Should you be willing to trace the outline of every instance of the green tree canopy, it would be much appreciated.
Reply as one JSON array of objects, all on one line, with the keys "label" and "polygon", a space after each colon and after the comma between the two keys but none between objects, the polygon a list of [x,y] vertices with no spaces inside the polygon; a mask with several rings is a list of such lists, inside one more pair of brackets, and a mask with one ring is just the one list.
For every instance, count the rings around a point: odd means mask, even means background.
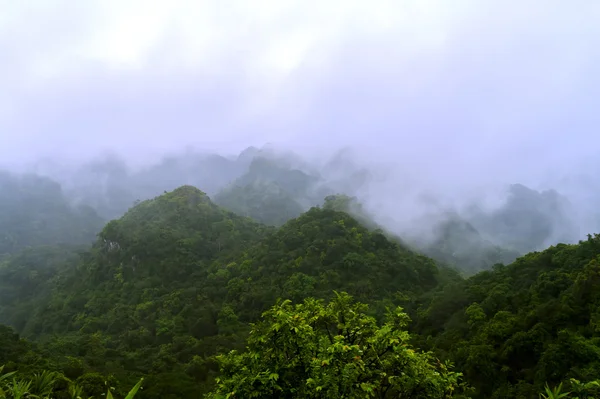
[{"label": "green tree canopy", "polygon": [[249,337],[247,351],[241,354],[234,351],[219,357],[222,375],[217,381],[217,387],[207,398],[260,398],[264,397],[291,398],[396,398],[400,397],[421,398],[449,398],[465,388],[460,382],[461,374],[451,371],[449,365],[440,363],[429,354],[416,351],[409,345],[410,335],[405,331],[409,318],[399,307],[388,313],[385,323],[380,327],[374,318],[366,315],[367,305],[355,302],[347,293],[336,294],[328,304],[310,297],[301,304],[294,305],[288,300],[279,303],[263,314],[262,320],[254,325]]}]

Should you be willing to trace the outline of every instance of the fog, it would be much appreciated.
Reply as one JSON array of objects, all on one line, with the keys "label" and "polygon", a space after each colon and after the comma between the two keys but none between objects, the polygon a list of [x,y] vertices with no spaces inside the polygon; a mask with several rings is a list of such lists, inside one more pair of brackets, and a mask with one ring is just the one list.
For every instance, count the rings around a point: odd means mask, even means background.
[{"label": "fog", "polygon": [[[594,179],[599,166],[595,156],[600,143],[597,103],[600,79],[596,73],[600,56],[600,4],[592,1],[477,1],[473,0],[277,1],[186,1],[99,0],[75,3],[63,0],[18,2],[0,1],[0,164],[14,170],[33,170],[54,176],[68,188],[78,177],[91,186],[102,184],[81,171],[110,154],[138,171],[160,162],[165,154],[196,151],[234,156],[249,146],[262,147],[266,142],[279,151],[292,151],[332,182],[366,167],[369,181],[352,189],[376,220],[399,234],[430,228],[426,218],[451,208],[463,214],[475,203],[488,210],[504,204],[508,184],[520,183],[537,190],[555,189],[571,201],[570,219],[580,237],[600,228],[595,219],[600,187]],[[339,149],[346,149],[346,165],[323,170]],[[231,169],[224,182],[242,173]],[[193,165],[189,180],[199,181]],[[219,186],[199,188],[211,193]]]}]

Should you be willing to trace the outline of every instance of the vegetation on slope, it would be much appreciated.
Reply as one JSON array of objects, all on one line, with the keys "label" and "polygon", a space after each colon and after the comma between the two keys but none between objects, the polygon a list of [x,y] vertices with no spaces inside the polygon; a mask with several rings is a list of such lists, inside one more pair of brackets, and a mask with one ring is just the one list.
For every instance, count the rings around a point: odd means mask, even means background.
[{"label": "vegetation on slope", "polygon": [[215,259],[230,259],[269,232],[269,228],[221,209],[212,203],[204,193],[192,187],[185,186],[159,197],[140,203],[120,219],[110,222],[100,234],[97,242],[90,252],[83,254],[81,264],[55,277],[51,295],[31,322],[36,327],[28,331],[41,338],[51,338],[53,334],[59,334],[52,340],[51,348],[62,355],[82,358],[86,366],[122,377],[139,372],[153,374],[148,381],[147,397],[170,397],[189,397],[207,377],[211,366],[202,359],[214,355],[222,345],[236,344],[239,340],[219,336],[220,304],[223,299],[211,295],[210,266]]},{"label": "vegetation on slope", "polygon": [[34,175],[17,176],[4,171],[0,171],[0,257],[31,246],[67,244],[88,244],[92,242],[104,223],[102,219],[88,206],[74,207],[63,194],[59,184],[49,179]]},{"label": "vegetation on slope", "polygon": [[[20,399],[25,398],[48,399],[54,398],[77,399],[84,397],[91,399],[95,396],[91,394],[91,392],[104,396],[108,399],[113,399],[116,388],[109,386],[104,388],[104,392],[100,394],[101,390],[100,386],[84,379],[80,381],[71,381],[63,375],[59,373],[46,370],[30,375],[24,375],[15,371],[4,373],[4,366],[0,366],[0,399]],[[126,394],[125,399],[133,399],[141,388],[143,379],[140,379],[136,385]]]},{"label": "vegetation on slope", "polygon": [[258,180],[244,185],[237,185],[236,183],[220,192],[215,198],[215,202],[221,206],[234,212],[239,215],[250,217],[255,220],[267,225],[280,226],[289,220],[297,217],[303,213],[304,209],[292,196],[276,183],[262,180]]},{"label": "vegetation on slope", "polygon": [[482,270],[489,270],[496,264],[507,264],[512,262],[520,255],[518,252],[500,247],[487,240],[468,222],[454,214],[446,220],[437,225],[433,232],[435,239],[428,244],[419,246],[423,253],[441,262],[455,267],[467,275],[471,275]]},{"label": "vegetation on slope", "polygon": [[80,262],[79,251],[83,252],[82,247],[64,246],[39,246],[25,249],[0,261],[0,323],[11,325],[26,336],[40,334],[38,328],[42,327],[38,321],[37,315],[47,306],[47,302],[55,289],[60,287],[60,278],[76,269]]},{"label": "vegetation on slope", "polygon": [[543,249],[551,243],[562,242],[572,242],[577,239],[579,233],[570,221],[569,214],[572,210],[567,199],[554,190],[550,190],[539,192],[520,184],[513,184],[509,188],[505,203],[497,209],[491,211],[474,210],[468,219],[474,227],[497,245],[522,253]]},{"label": "vegetation on slope", "polygon": [[446,278],[446,273],[453,274],[448,269],[440,276],[440,272],[432,260],[409,250],[387,239],[381,231],[369,231],[346,213],[327,209],[313,208],[297,219],[291,220],[275,233],[247,251],[237,260],[217,272],[226,280],[227,291],[226,296],[234,308],[243,310],[244,320],[253,321],[278,298],[287,298],[298,301],[310,296],[321,298],[327,298],[333,289],[345,290],[359,300],[371,303],[408,300],[437,285],[438,278]]},{"label": "vegetation on slope", "polygon": [[378,326],[375,319],[367,315],[367,306],[353,301],[349,294],[337,294],[327,305],[310,297],[294,307],[289,300],[281,302],[264,313],[262,320],[253,326],[249,336],[246,351],[242,353],[232,352],[218,358],[222,372],[216,388],[207,398],[240,397],[318,398],[363,398],[367,397],[388,398],[404,397],[429,399],[455,397],[466,388],[460,381],[461,374],[450,371],[448,365],[441,363],[429,354],[415,351],[410,345],[410,336],[405,330],[409,318],[400,307],[389,311],[382,326]]},{"label": "vegetation on slope", "polygon": [[[94,160],[73,171],[66,171],[57,175],[64,184],[70,196],[81,202],[91,206],[106,219],[120,218],[137,201],[150,199],[168,190],[173,190],[183,185],[194,185],[213,195],[243,173],[250,161],[242,158],[237,160],[226,158],[217,154],[203,154],[190,151],[186,152],[165,157],[157,163],[138,170],[132,169],[123,158],[113,155]],[[66,177],[60,175],[71,175]]]},{"label": "vegetation on slope", "polygon": [[[333,210],[315,208],[275,230],[225,211],[212,203],[204,193],[187,185],[155,199],[140,203],[120,219],[110,222],[101,233],[93,249],[83,254],[80,263],[47,280],[51,286],[43,289],[51,294],[37,298],[40,306],[27,321],[29,334],[48,340],[56,333],[49,346],[57,354],[83,359],[82,371],[89,367],[107,373],[112,373],[130,384],[139,373],[149,374],[145,397],[158,397],[167,394],[190,397],[208,388],[217,370],[213,357],[224,350],[242,348],[250,323],[254,321],[279,298],[303,299],[309,296],[325,298],[335,289],[346,291],[362,300],[373,304],[381,316],[386,305],[405,302],[435,286],[440,278],[447,278],[431,260],[389,241],[381,232],[368,230],[347,214]],[[12,298],[11,306],[26,308],[27,297]]]},{"label": "vegetation on slope", "polygon": [[299,170],[280,164],[277,160],[257,155],[250,164],[247,172],[238,178],[229,186],[225,188],[215,196],[215,202],[220,205],[240,215],[247,216],[267,225],[280,226],[289,220],[297,217],[304,211],[318,202],[314,197],[313,192],[318,179]]},{"label": "vegetation on slope", "polygon": [[477,388],[478,397],[488,398],[532,397],[542,390],[545,383],[558,384],[571,378],[583,381],[600,380],[600,312],[600,235],[595,235],[576,245],[559,244],[542,252],[530,253],[508,266],[497,265],[493,270],[482,272],[464,281],[444,287],[434,295],[428,305],[423,307],[417,322],[417,330],[422,336],[421,345],[436,348],[440,357],[453,360],[470,383]]},{"label": "vegetation on slope", "polygon": [[[577,393],[578,397],[593,397],[600,374],[600,313],[600,238],[596,235],[577,245],[559,245],[464,279],[378,230],[354,199],[341,195],[327,197],[323,208],[314,208],[274,229],[220,208],[197,188],[185,186],[137,205],[119,219],[105,225],[92,249],[57,245],[13,247],[0,263],[0,320],[39,342],[36,346],[21,339],[9,329],[0,329],[0,361],[9,372],[18,370],[25,384],[46,369],[60,374],[63,394],[72,381],[99,395],[105,392],[104,382],[131,387],[144,375],[146,389],[138,394],[148,398],[191,398],[211,391],[215,398],[235,390],[271,396],[275,389],[280,397],[339,397],[342,390],[349,397],[360,397],[365,392],[384,397],[401,393],[429,397],[459,394],[457,374],[442,365],[450,360],[474,388],[474,397],[489,398],[535,397],[548,383]],[[436,256],[442,258],[466,240],[477,239],[472,255],[477,258],[482,238],[468,223],[450,224]],[[408,326],[415,347],[434,351],[440,363],[430,354],[409,351],[404,316],[396,307],[403,306],[415,321]],[[348,331],[364,327],[365,347],[354,347]],[[369,356],[368,347],[382,345],[387,339],[390,352],[378,359]],[[310,368],[314,361],[309,351],[339,368]],[[324,304],[334,290],[347,293],[368,307],[354,303],[344,294]],[[284,357],[291,347],[302,352],[296,363]],[[456,263],[470,260],[468,253],[461,253]],[[330,340],[328,331],[343,337]],[[294,306],[279,299],[289,299],[299,304]],[[221,380],[215,387],[213,381],[221,373]],[[400,364],[404,365],[404,375],[398,374]],[[388,309],[397,309],[387,320]],[[424,387],[423,378],[432,383]]]}]

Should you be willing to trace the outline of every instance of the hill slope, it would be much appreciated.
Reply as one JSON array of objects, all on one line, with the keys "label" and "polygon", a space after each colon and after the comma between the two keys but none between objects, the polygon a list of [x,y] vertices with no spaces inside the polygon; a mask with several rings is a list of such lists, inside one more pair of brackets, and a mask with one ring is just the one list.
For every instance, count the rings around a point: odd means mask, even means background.
[{"label": "hill slope", "polygon": [[[27,332],[44,340],[52,338],[50,345],[54,353],[83,359],[86,367],[132,379],[139,372],[154,375],[147,384],[154,386],[146,391],[147,397],[190,397],[190,392],[197,392],[199,383],[209,377],[211,365],[202,360],[215,354],[220,349],[218,326],[221,298],[209,295],[213,285],[208,276],[210,266],[215,259],[229,260],[270,232],[269,228],[219,208],[202,192],[194,187],[184,186],[171,192],[139,204],[122,217],[107,224],[93,248],[83,255],[79,265],[63,270],[49,280],[51,296],[40,299],[45,304],[28,321]],[[223,345],[235,345],[236,339],[232,338],[231,343],[222,338]]]},{"label": "hill slope", "polygon": [[297,217],[311,206],[318,204],[314,197],[313,192],[318,179],[301,171],[290,167],[277,160],[262,156],[256,156],[249,165],[247,172],[238,178],[230,185],[218,193],[214,198],[216,203],[240,215],[248,216],[256,220],[269,225],[279,226],[291,219]]},{"label": "hill slope", "polygon": [[140,203],[121,218],[107,224],[91,251],[83,254],[80,263],[49,278],[48,296],[39,301],[45,304],[26,322],[28,334],[50,341],[52,351],[61,355],[81,358],[85,366],[133,380],[139,373],[150,374],[144,397],[193,397],[210,387],[216,368],[213,358],[218,352],[242,346],[250,323],[254,321],[280,297],[299,299],[307,296],[328,297],[333,290],[346,291],[373,305],[376,313],[382,314],[386,305],[406,302],[438,284],[439,279],[457,278],[448,270],[440,272],[433,261],[389,241],[382,233],[369,231],[346,213],[315,208],[275,230],[221,209],[202,192],[186,185],[157,198]]},{"label": "hill slope", "polygon": [[254,320],[278,298],[284,297],[294,300],[300,300],[308,296],[323,298],[329,296],[332,290],[343,290],[361,300],[371,303],[384,300],[396,300],[417,295],[436,285],[439,278],[445,278],[453,273],[445,269],[442,277],[434,261],[388,240],[382,232],[368,230],[346,213],[327,209],[313,208],[300,217],[288,222],[278,231],[244,253],[241,257],[220,272],[227,280],[227,297],[233,307],[244,312],[244,320]]},{"label": "hill slope", "polygon": [[423,338],[422,344],[436,348],[442,357],[452,359],[478,390],[478,398],[535,397],[545,383],[557,384],[570,378],[588,381],[600,378],[600,307],[600,235],[595,235],[586,241],[572,245],[560,244],[541,252],[530,253],[508,266],[497,266],[493,270],[480,273],[458,284],[445,287],[421,310],[416,326]]},{"label": "hill slope", "polygon": [[36,315],[44,308],[56,285],[55,278],[75,270],[80,260],[78,252],[82,251],[81,247],[65,246],[42,246],[23,250],[0,261],[0,323],[11,325],[25,335],[36,335]]},{"label": "hill slope", "polygon": [[[411,332],[417,347],[434,350],[442,361],[451,360],[477,390],[476,398],[536,397],[547,381],[553,385],[572,377],[585,381],[600,379],[600,312],[600,235],[576,245],[560,245],[519,258],[509,266],[497,265],[466,280],[378,229],[354,198],[341,195],[327,196],[323,208],[313,208],[275,229],[219,208],[205,193],[191,186],[184,186],[135,206],[121,218],[107,224],[90,250],[66,246],[38,246],[7,255],[0,262],[0,320],[44,345],[43,359],[23,342],[14,350],[15,335],[9,330],[0,330],[0,349],[11,353],[5,362],[27,353],[34,365],[50,364],[72,379],[105,381],[98,371],[129,387],[145,374],[144,398],[194,398],[210,389],[217,371],[215,355],[242,347],[252,324],[281,297],[301,303],[306,297],[329,298],[333,290],[344,291],[370,306],[371,315],[381,319],[387,307],[404,306],[414,321]],[[481,248],[494,252],[474,227],[463,220],[451,220],[439,230],[442,240],[433,247],[441,258],[473,241],[472,249],[458,254],[467,260],[480,259]]]},{"label": "hill slope", "polygon": [[455,267],[468,275],[484,270],[488,270],[498,263],[507,264],[513,262],[520,254],[519,252],[503,248],[487,240],[468,222],[457,215],[451,215],[448,219],[439,223],[434,230],[435,239],[431,242],[420,246],[423,253],[441,262]]},{"label": "hill slope", "polygon": [[580,233],[573,224],[569,213],[574,212],[567,199],[554,190],[550,190],[539,192],[520,184],[514,184],[509,187],[507,199],[501,207],[490,212],[473,211],[468,217],[468,221],[479,231],[499,246],[523,253],[542,249],[553,243],[564,242],[576,242]]},{"label": "hill slope", "polygon": [[16,252],[29,246],[64,244],[88,244],[94,241],[96,233],[100,230],[104,222],[91,208],[83,206],[79,207],[72,206],[64,195],[60,185],[52,180],[35,175],[27,175],[19,176],[0,170],[0,256]]},{"label": "hill slope", "polygon": [[263,180],[257,180],[244,185],[236,183],[220,192],[215,198],[216,203],[240,215],[250,217],[262,223],[274,226],[280,226],[289,220],[299,216],[305,210],[296,200],[277,183]]}]

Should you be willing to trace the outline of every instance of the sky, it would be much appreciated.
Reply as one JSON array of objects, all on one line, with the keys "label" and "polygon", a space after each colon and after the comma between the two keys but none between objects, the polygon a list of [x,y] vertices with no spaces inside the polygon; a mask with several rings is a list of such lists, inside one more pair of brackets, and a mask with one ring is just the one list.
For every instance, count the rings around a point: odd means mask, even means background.
[{"label": "sky", "polygon": [[461,194],[492,181],[547,186],[585,170],[591,174],[598,165],[594,158],[600,145],[599,120],[600,2],[589,0],[388,0],[253,0],[91,0],[76,2],[64,0],[0,1],[0,164],[26,163],[43,156],[83,160],[112,149],[132,160],[143,160],[189,145],[229,152],[268,142],[309,155],[321,155],[345,146],[353,147],[364,162],[388,162],[390,172]]}]

